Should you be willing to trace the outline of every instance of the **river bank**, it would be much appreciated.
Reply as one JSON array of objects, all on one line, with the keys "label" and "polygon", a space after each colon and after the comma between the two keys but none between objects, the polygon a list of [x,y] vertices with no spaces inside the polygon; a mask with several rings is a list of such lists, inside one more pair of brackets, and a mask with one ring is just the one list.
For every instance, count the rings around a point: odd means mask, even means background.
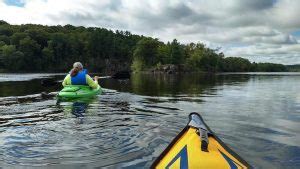
[{"label": "river bank", "polygon": [[235,72],[299,72],[300,70],[299,68],[298,70],[299,65],[288,65],[284,67],[286,68],[276,69],[278,68],[274,67],[274,64],[270,64],[270,65],[266,63],[263,68],[255,69],[250,69],[246,71],[245,71],[238,69],[230,71],[219,71],[215,69],[211,69],[211,71],[205,71],[193,68],[191,66],[184,64],[172,64],[158,65],[154,67],[149,68],[139,72],[148,74],[150,73],[159,74],[167,74],[194,73],[210,73],[208,74],[215,73]]}]

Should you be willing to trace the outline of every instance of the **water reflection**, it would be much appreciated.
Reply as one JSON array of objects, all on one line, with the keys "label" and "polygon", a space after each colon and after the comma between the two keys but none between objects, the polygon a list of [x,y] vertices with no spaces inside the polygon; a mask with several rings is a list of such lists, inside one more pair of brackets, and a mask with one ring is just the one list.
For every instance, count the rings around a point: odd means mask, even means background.
[{"label": "water reflection", "polygon": [[57,99],[57,100],[56,104],[57,108],[63,109],[65,116],[66,117],[70,117],[70,115],[75,115],[73,116],[80,120],[79,121],[80,125],[81,124],[84,122],[84,118],[88,113],[89,109],[88,108],[91,103],[92,105],[96,103],[98,97],[88,97],[90,98],[85,98],[67,99]]},{"label": "water reflection", "polygon": [[115,89],[119,91],[126,92],[130,92],[141,95],[150,96],[166,96],[175,97],[183,95],[190,96],[198,96],[204,94],[213,94],[215,86],[221,86],[225,84],[237,84],[246,83],[250,78],[252,76],[247,74],[243,75],[233,75],[229,76],[221,75],[195,73],[196,74],[180,74],[176,75],[154,74],[133,74],[130,80],[120,82],[120,81],[113,79],[102,79],[100,83],[105,88]]},{"label": "water reflection", "polygon": [[[61,84],[59,83],[54,84],[46,87],[40,84],[43,80],[43,78],[38,76],[37,75],[36,79],[32,79],[26,80],[26,78],[23,78],[21,82],[21,80],[10,79],[8,79],[13,81],[8,81],[7,79],[3,81],[1,81],[1,76],[5,76],[0,74],[0,97],[19,96],[23,96],[27,95],[36,94],[43,92],[52,92],[57,91],[61,88]],[[63,78],[63,76],[59,75],[55,75],[57,76],[51,76],[51,78],[53,78],[55,80]],[[17,79],[18,77],[19,76],[15,77]],[[33,78],[34,76],[30,77]]]},{"label": "water reflection", "polygon": [[84,102],[74,102],[72,105],[72,109],[71,113],[77,117],[77,118],[81,118],[84,117],[85,111],[86,113],[86,109],[88,106],[88,104]]},{"label": "water reflection", "polygon": [[[35,93],[45,90],[38,85],[39,81],[32,80],[23,82],[0,83],[0,88],[13,92],[17,95],[27,95],[25,96],[0,98],[0,163],[0,167],[9,168],[16,166],[26,167],[47,165],[51,168],[94,168],[98,167],[115,168],[147,168],[175,136],[187,123],[189,113],[195,111],[200,112],[208,124],[232,149],[243,157],[256,168],[299,168],[300,142],[299,132],[300,126],[300,97],[299,93],[300,75],[291,75],[241,74],[227,74],[211,75],[207,74],[177,75],[148,75],[134,74],[131,79],[120,81],[112,79],[100,79],[100,85],[105,88],[103,94],[88,101],[77,100],[70,102],[60,102],[56,105],[56,98],[42,98]],[[12,90],[19,85],[25,85],[24,91]],[[62,87],[49,89],[57,92]],[[8,91],[5,95],[10,95]]]}]

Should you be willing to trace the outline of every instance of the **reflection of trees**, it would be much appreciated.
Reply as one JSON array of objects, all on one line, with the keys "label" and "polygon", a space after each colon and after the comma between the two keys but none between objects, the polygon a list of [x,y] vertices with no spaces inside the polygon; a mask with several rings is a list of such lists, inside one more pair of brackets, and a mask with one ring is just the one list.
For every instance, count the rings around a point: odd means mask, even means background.
[{"label": "reflection of trees", "polygon": [[114,89],[120,91],[127,92],[131,92],[142,95],[157,96],[173,96],[182,94],[185,95],[196,95],[204,93],[217,86],[220,86],[224,84],[243,83],[247,82],[250,79],[251,75],[245,74],[214,74],[196,73],[192,74],[190,73],[188,74],[178,74],[174,75],[158,74],[132,74],[131,79],[127,81],[120,81],[113,79],[104,79],[100,81],[101,86],[105,88]]},{"label": "reflection of trees", "polygon": [[[44,80],[42,79],[32,79],[34,80],[20,81],[10,81],[0,82],[0,97],[15,96],[23,96],[33,94],[38,94],[42,92],[51,92],[61,90],[61,85],[59,82],[58,84],[46,87],[43,87],[41,84],[41,80]],[[60,80],[65,76],[57,75],[59,76],[53,76],[53,81]],[[16,78],[21,77],[22,79],[22,76],[18,75],[17,74]]]},{"label": "reflection of trees", "polygon": [[212,74],[202,74],[196,73],[194,74],[167,75],[161,74],[157,75],[149,74],[134,74],[131,79],[132,92],[139,94],[146,95],[158,95],[156,96],[165,95],[172,95],[172,96],[181,94],[190,95],[200,94],[209,89],[217,85],[223,85],[224,83],[241,82],[245,82],[249,80],[249,75],[225,76],[221,75],[217,76]]},{"label": "reflection of trees", "polygon": [[1,82],[0,85],[0,97],[13,96],[19,96],[31,94],[35,93],[35,94],[39,93],[44,90],[43,89],[38,81],[34,80],[30,81],[26,81],[8,82]]},{"label": "reflection of trees", "polygon": [[133,92],[138,94],[153,95],[172,95],[172,96],[180,94],[195,94],[202,93],[202,91],[209,87],[213,86],[215,81],[213,76],[205,75],[201,74],[191,75],[192,74],[186,75],[154,75],[137,74],[133,75],[131,80],[132,84],[132,88]]},{"label": "reflection of trees", "polygon": [[217,76],[216,86],[217,85],[230,84],[228,85],[235,83],[244,83],[248,81],[249,81],[249,80],[251,76],[251,74],[220,74],[215,76]]}]

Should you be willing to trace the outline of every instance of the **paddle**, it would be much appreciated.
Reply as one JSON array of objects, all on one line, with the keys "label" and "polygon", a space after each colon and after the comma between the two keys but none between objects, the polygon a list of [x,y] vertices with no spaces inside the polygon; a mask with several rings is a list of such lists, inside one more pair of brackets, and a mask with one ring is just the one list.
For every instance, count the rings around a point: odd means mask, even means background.
[{"label": "paddle", "polygon": [[[104,76],[100,77],[100,75],[98,79],[107,79],[111,78],[116,79],[129,79],[130,77],[130,73],[127,71],[122,71],[118,72],[111,76]],[[45,87],[49,87],[57,85],[62,83],[64,81],[62,80],[56,80],[52,78],[47,78],[49,79],[42,79],[41,81],[41,85]]]}]

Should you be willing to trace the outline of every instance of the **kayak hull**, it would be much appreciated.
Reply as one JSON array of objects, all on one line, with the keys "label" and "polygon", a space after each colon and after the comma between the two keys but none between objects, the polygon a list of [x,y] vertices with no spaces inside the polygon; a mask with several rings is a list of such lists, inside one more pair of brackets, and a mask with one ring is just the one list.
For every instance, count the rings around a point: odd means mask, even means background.
[{"label": "kayak hull", "polygon": [[[201,116],[195,112],[190,115],[190,121],[188,125],[179,133],[169,145],[152,164],[151,168],[230,168],[251,168],[251,166],[237,154],[234,152],[219,139],[209,128],[203,120]],[[204,132],[202,130],[206,131],[207,141],[205,141],[205,133],[202,139],[200,132]]]},{"label": "kayak hull", "polygon": [[85,98],[92,97],[94,96],[102,93],[102,90],[99,84],[96,89],[92,89],[91,87],[83,85],[66,85],[58,94],[58,98],[64,99],[68,99]]}]

